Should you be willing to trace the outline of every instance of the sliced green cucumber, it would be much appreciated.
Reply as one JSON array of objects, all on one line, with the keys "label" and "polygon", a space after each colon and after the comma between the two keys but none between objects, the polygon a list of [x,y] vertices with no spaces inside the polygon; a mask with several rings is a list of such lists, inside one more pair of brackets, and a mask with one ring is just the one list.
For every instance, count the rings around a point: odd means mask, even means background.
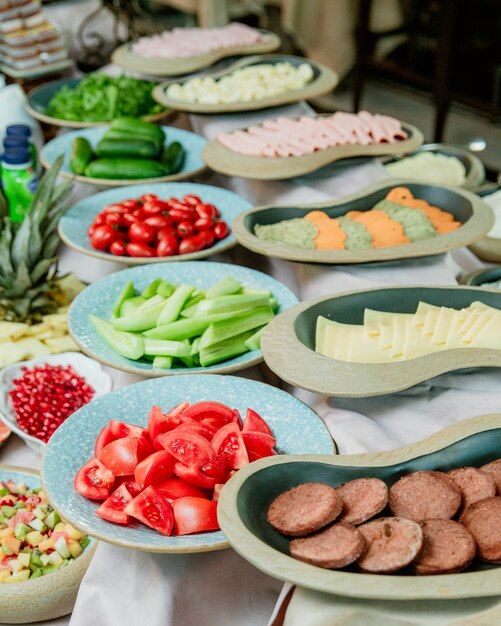
[{"label": "sliced green cucumber", "polygon": [[120,310],[120,318],[125,316],[130,315],[140,307],[146,300],[140,296],[134,296],[126,300],[125,300]]},{"label": "sliced green cucumber", "polygon": [[135,290],[133,282],[130,279],[124,286],[121,292],[112,309],[112,315],[115,319],[120,316],[122,307],[125,301],[135,296]]},{"label": "sliced green cucumber", "polygon": [[253,331],[248,331],[230,338],[206,348],[200,350],[200,364],[205,367],[250,351],[245,342],[252,336]]},{"label": "sliced green cucumber", "polygon": [[144,338],[144,351],[146,355],[155,356],[159,356],[184,357],[189,356],[191,347],[189,342],[181,341],[159,340]]},{"label": "sliced green cucumber", "polygon": [[195,337],[205,331],[212,323],[228,319],[235,316],[231,311],[230,313],[225,313],[197,318],[190,318],[178,320],[167,324],[160,325],[144,332],[144,337],[155,339],[178,340]]},{"label": "sliced green cucumber", "polygon": [[260,350],[261,345],[261,336],[263,332],[265,327],[259,329],[250,337],[245,341],[245,345],[247,346],[249,350],[253,351],[254,350]]},{"label": "sliced green cucumber", "polygon": [[226,295],[237,294],[242,288],[241,283],[231,276],[226,276],[213,285],[207,290],[205,297],[209,299]]},{"label": "sliced green cucumber", "polygon": [[225,295],[215,297],[211,299],[206,299],[199,303],[194,316],[195,317],[226,312],[233,312],[236,314],[247,310],[256,309],[263,306],[269,306],[269,297],[262,295]]},{"label": "sliced green cucumber", "polygon": [[141,297],[148,299],[157,294],[157,289],[162,282],[164,282],[162,278],[158,278],[154,280],[145,288],[141,294]]},{"label": "sliced green cucumber", "polygon": [[[165,305],[163,298],[162,301],[156,303],[143,309],[141,307],[129,315],[115,319],[112,323],[113,328],[120,331],[139,332],[155,328],[160,315]],[[145,302],[144,307],[149,301]]]},{"label": "sliced green cucumber", "polygon": [[274,316],[274,314],[270,307],[261,307],[232,318],[211,324],[203,334],[201,338],[200,347],[201,352],[206,348],[230,338],[260,327],[268,323]]},{"label": "sliced green cucumber", "polygon": [[142,337],[135,334],[114,329],[111,324],[91,314],[89,317],[96,331],[103,340],[114,350],[122,356],[134,360],[140,359],[144,352],[144,341]]},{"label": "sliced green cucumber", "polygon": [[194,287],[189,285],[180,285],[172,295],[165,301],[165,305],[161,313],[158,318],[158,325],[167,324],[172,322],[178,319],[181,310],[193,291]]},{"label": "sliced green cucumber", "polygon": [[171,369],[173,362],[173,357],[169,356],[155,356],[152,363],[153,363],[153,368],[158,369]]}]

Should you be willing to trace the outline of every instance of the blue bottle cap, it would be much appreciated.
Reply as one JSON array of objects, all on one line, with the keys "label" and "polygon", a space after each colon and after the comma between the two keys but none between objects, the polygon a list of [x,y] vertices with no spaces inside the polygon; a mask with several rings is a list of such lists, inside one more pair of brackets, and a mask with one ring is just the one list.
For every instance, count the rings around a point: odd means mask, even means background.
[{"label": "blue bottle cap", "polygon": [[6,135],[23,135],[26,137],[31,137],[31,129],[28,125],[24,124],[13,124],[6,127]]},{"label": "blue bottle cap", "polygon": [[9,148],[15,148],[17,147],[25,149],[29,148],[28,138],[23,135],[12,135],[4,137],[3,142],[4,148],[8,149]]},{"label": "blue bottle cap", "polygon": [[19,148],[8,148],[4,153],[2,157],[2,162],[8,165],[19,165],[30,164],[31,162],[29,153],[27,149]]}]

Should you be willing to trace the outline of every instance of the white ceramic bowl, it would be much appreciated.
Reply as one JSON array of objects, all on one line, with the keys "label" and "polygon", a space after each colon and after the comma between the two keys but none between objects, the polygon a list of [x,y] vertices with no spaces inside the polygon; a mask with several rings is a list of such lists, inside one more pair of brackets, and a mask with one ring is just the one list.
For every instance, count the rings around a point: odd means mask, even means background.
[{"label": "white ceramic bowl", "polygon": [[68,352],[55,355],[50,355],[16,363],[5,368],[0,373],[0,420],[6,424],[11,430],[24,440],[29,447],[40,454],[45,446],[44,442],[20,429],[16,419],[9,394],[14,380],[22,375],[21,369],[23,366],[30,367],[47,363],[51,365],[71,365],[75,372],[86,379],[88,383],[95,391],[94,398],[104,395],[112,390],[112,381],[110,376],[106,373],[98,362],[78,352]]}]

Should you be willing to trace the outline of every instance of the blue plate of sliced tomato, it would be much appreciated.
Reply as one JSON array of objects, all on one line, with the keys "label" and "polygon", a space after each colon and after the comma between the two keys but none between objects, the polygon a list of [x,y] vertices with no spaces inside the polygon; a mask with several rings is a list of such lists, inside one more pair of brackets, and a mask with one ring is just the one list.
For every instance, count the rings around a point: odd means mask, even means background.
[{"label": "blue plate of sliced tomato", "polygon": [[42,464],[42,482],[52,506],[74,526],[99,539],[125,547],[154,552],[175,553],[201,552],[225,548],[229,545],[217,522],[217,503],[220,492],[235,473],[250,462],[275,454],[335,454],[334,443],[323,421],[304,403],[282,390],[258,381],[230,376],[192,374],[144,381],[107,394],[92,401],[77,411],[58,428],[48,442]]}]

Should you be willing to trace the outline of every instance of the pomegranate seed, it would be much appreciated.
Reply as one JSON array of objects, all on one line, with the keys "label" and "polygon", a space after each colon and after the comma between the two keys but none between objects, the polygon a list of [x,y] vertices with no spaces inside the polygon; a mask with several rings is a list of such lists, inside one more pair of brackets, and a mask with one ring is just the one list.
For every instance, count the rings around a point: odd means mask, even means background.
[{"label": "pomegranate seed", "polygon": [[23,375],[13,381],[13,387],[10,394],[15,414],[20,428],[25,432],[43,441],[47,442],[59,425],[69,417],[72,413],[91,400],[94,394],[94,389],[69,366],[54,366],[47,364],[30,369],[22,367]]}]

